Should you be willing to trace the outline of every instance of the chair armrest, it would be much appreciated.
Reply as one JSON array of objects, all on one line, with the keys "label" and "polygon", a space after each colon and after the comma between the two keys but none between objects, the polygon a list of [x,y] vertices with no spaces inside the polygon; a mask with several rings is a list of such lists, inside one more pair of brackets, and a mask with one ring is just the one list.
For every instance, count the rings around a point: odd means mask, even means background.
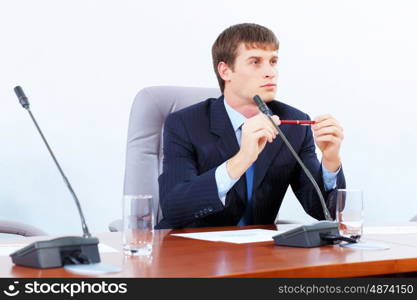
[{"label": "chair armrest", "polygon": [[279,219],[275,221],[275,224],[300,224],[300,221],[290,220],[283,219]]},{"label": "chair armrest", "polygon": [[122,231],[122,221],[121,219],[117,219],[119,220],[112,221],[109,225],[108,227],[110,232],[117,232]]},{"label": "chair armrest", "polygon": [[45,232],[33,226],[18,222],[12,221],[0,220],[0,233],[13,234],[22,236],[26,237],[35,236],[47,235]]}]

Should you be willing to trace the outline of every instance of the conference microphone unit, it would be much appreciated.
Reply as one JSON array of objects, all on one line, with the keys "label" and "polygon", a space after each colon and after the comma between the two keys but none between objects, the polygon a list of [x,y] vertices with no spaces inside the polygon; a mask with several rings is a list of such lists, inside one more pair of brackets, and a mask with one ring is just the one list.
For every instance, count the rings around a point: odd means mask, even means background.
[{"label": "conference microphone unit", "polygon": [[313,185],[318,195],[326,221],[319,221],[309,225],[303,225],[293,229],[277,235],[273,237],[275,244],[282,246],[305,247],[314,247],[333,244],[339,241],[356,242],[354,239],[341,236],[338,227],[338,223],[333,220],[329,212],[320,189],[312,174],[304,164],[278,125],[276,125],[272,118],[273,114],[272,112],[258,94],[253,97],[253,99],[262,113],[266,115],[277,130],[279,135],[307,176]]},{"label": "conference microphone unit", "polygon": [[91,235],[85,221],[83,213],[78,199],[70,183],[58,162],[31,111],[28,99],[20,86],[16,86],[14,90],[18,98],[20,103],[28,112],[50,154],[62,177],[76,204],[81,220],[83,236],[69,236],[57,238],[50,240],[39,241],[32,243],[25,247],[16,251],[10,255],[13,262],[17,265],[38,268],[55,268],[70,264],[83,264],[100,263],[100,257],[98,247],[99,240]]}]

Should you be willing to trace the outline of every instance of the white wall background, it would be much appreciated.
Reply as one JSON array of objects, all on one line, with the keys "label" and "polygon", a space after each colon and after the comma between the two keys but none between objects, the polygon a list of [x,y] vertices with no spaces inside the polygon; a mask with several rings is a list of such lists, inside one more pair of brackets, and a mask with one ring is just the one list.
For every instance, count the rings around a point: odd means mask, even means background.
[{"label": "white wall background", "polygon": [[[417,136],[415,119],[417,114],[417,32],[416,5],[414,1],[262,1],[191,1],[77,0],[67,1],[45,0],[0,0],[0,218],[27,222],[54,234],[81,233],[79,218],[71,198],[26,112],[19,106],[13,91],[14,85],[21,85],[30,99],[32,109],[80,198],[91,232],[105,232],[109,222],[121,216],[121,203],[127,123],[131,102],[138,90],[149,85],[179,85],[213,87],[217,85],[211,64],[211,45],[221,31],[232,24],[243,22],[259,23],[272,29],[280,40],[280,88],[277,98],[301,109],[313,116],[329,112],[338,118],[344,126],[346,135],[342,154],[345,173],[350,187],[363,189],[365,193],[365,213],[367,221],[406,221],[417,213]],[[294,197],[287,195],[279,217],[309,221]]]}]

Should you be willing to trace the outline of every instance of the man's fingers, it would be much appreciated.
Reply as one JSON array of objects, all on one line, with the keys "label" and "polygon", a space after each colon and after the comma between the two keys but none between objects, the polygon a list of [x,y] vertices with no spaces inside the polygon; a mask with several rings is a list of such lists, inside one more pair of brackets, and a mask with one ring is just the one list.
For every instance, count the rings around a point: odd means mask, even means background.
[{"label": "man's fingers", "polygon": [[[335,119],[332,115],[328,114],[324,114],[326,115],[317,116],[314,120],[316,123],[316,125],[312,127],[314,128],[325,127],[331,125],[333,125],[341,127],[341,126],[337,119]],[[343,128],[342,129],[343,131]]]},{"label": "man's fingers", "polygon": [[275,137],[275,135],[268,129],[261,129],[254,133],[254,135],[255,139],[259,140],[260,138],[264,137],[270,142],[272,142]]},{"label": "man's fingers", "polygon": [[316,123],[313,128],[316,129],[317,129],[329,126],[336,126],[341,127],[338,121],[334,119],[328,119],[318,122],[316,120]]},{"label": "man's fingers", "polygon": [[251,132],[257,132],[257,131],[265,129],[269,131],[272,135],[276,136],[278,132],[274,126],[271,123],[269,119],[261,119],[254,122],[249,126]]},{"label": "man's fingers", "polygon": [[335,144],[337,143],[341,143],[341,138],[333,136],[334,135],[325,135],[315,138],[316,142],[330,142]]},{"label": "man's fingers", "polygon": [[280,125],[281,123],[280,118],[276,115],[274,115],[270,118],[272,118],[276,125]]},{"label": "man's fingers", "polygon": [[268,128],[261,128],[254,132],[259,132],[264,130],[265,131],[268,133],[268,138],[271,137],[273,139],[275,139],[276,135],[275,130],[274,132],[271,128],[267,127]]},{"label": "man's fingers", "polygon": [[323,114],[325,115],[320,115],[314,118],[314,122],[315,121],[318,123],[324,121],[328,119],[334,119],[334,117],[332,115],[328,114]]},{"label": "man's fingers", "polygon": [[320,129],[315,131],[314,134],[315,137],[319,137],[325,135],[329,135],[327,134],[333,135],[342,139],[344,138],[343,132],[342,132],[341,128],[334,126],[330,126],[328,127],[322,128]]},{"label": "man's fingers", "polygon": [[[272,130],[275,134],[275,135],[279,133],[278,132],[276,128],[272,123],[268,117],[269,116],[263,115],[264,117],[264,122],[265,126],[266,126]],[[271,117],[275,124],[279,125],[280,123],[279,117],[275,115]]]},{"label": "man's fingers", "polygon": [[[250,119],[247,120],[244,124],[242,128],[243,131],[250,134],[254,134],[254,133],[258,134],[263,131],[267,131],[268,133],[266,136],[269,142],[272,142],[276,137],[278,133],[277,129],[271,121],[266,115],[262,114],[259,114],[254,117]],[[280,121],[278,116],[272,116],[272,120],[277,124],[279,125]],[[259,139],[259,135],[257,135],[256,138]]]}]

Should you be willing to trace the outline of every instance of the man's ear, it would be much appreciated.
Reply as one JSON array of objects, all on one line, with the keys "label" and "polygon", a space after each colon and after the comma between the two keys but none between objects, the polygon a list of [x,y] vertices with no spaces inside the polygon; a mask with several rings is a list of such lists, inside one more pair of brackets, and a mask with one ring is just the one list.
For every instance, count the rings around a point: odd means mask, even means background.
[{"label": "man's ear", "polygon": [[232,71],[229,67],[225,62],[220,62],[217,67],[218,72],[221,78],[225,81],[229,81],[231,79],[231,75]]}]

